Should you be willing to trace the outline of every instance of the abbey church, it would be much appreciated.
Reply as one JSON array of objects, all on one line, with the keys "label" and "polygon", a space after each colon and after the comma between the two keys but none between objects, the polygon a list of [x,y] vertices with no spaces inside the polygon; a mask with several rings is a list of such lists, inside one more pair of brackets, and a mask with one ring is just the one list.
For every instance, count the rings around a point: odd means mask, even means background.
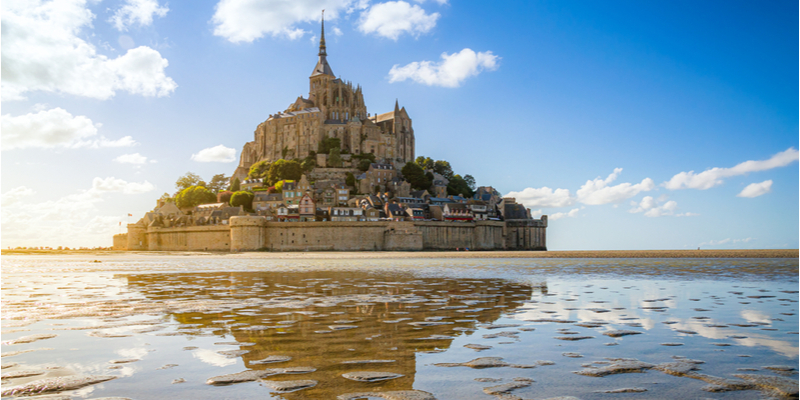
[{"label": "abbey church", "polygon": [[254,133],[254,139],[243,146],[238,167],[232,177],[242,180],[246,177],[251,165],[262,160],[272,162],[281,159],[305,158],[317,150],[321,141],[326,138],[338,138],[341,142],[341,150],[352,154],[373,153],[378,160],[403,163],[414,160],[415,139],[411,121],[405,109],[396,102],[393,112],[371,115],[367,110],[361,86],[336,78],[327,60],[323,19],[319,48],[318,61],[309,78],[309,98],[298,97],[285,111],[272,115],[257,127]]}]

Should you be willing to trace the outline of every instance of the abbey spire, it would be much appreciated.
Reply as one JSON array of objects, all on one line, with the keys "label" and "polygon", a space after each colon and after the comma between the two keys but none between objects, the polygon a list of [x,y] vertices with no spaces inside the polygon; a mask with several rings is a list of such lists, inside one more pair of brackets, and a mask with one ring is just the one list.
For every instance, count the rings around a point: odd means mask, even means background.
[{"label": "abbey spire", "polygon": [[320,74],[329,75],[333,77],[335,76],[330,66],[327,61],[326,57],[327,57],[325,40],[324,31],[324,10],[323,10],[321,26],[321,33],[319,49],[319,54],[318,52],[319,59],[312,73],[312,77]]}]

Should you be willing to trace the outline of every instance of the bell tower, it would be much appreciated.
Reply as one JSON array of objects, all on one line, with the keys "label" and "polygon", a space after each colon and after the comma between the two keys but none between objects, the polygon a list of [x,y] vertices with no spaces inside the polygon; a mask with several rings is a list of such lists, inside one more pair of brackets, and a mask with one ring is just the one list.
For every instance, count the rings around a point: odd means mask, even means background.
[{"label": "bell tower", "polygon": [[336,78],[327,60],[326,46],[324,32],[324,9],[323,11],[321,25],[321,32],[318,57],[318,61],[310,77],[310,82],[309,99],[313,101],[317,107],[324,111],[331,105],[330,81]]}]

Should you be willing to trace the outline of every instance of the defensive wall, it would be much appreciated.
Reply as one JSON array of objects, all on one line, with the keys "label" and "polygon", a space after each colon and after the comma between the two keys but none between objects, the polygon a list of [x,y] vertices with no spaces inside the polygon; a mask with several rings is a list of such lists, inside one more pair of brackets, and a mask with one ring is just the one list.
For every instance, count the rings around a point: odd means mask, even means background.
[{"label": "defensive wall", "polygon": [[114,235],[114,248],[123,250],[180,251],[251,251],[258,250],[281,251],[406,251],[470,249],[475,250],[546,250],[546,237],[547,217],[536,220],[485,221],[467,222],[404,221],[354,222],[267,222],[263,217],[235,216],[229,220],[229,225],[159,228],[154,227],[146,228],[133,224],[128,224],[128,235]]}]

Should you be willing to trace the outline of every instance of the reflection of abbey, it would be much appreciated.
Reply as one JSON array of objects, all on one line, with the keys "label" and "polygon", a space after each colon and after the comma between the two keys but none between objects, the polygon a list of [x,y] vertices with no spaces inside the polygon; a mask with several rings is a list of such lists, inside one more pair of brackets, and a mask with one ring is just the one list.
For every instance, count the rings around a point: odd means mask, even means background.
[{"label": "reflection of abbey", "polygon": [[254,134],[254,140],[245,144],[242,151],[239,165],[232,178],[245,179],[252,164],[264,160],[271,162],[282,159],[304,158],[316,151],[324,138],[337,138],[341,140],[342,151],[352,154],[372,153],[379,159],[392,162],[396,161],[403,163],[414,160],[415,139],[411,121],[404,107],[400,108],[396,101],[394,111],[372,115],[368,113],[361,87],[335,77],[327,59],[323,22],[319,50],[319,59],[309,79],[309,98],[298,97],[285,111],[272,115],[257,127]]}]

